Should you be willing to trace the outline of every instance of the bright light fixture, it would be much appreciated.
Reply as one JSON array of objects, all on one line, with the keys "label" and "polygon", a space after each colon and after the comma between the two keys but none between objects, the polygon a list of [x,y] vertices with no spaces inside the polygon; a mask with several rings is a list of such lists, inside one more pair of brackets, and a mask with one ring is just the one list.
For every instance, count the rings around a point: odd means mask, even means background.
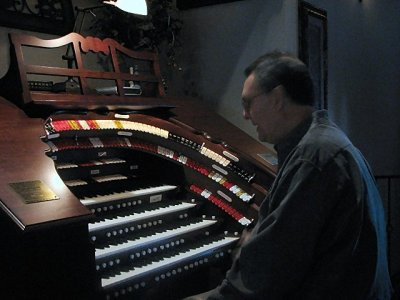
[{"label": "bright light fixture", "polygon": [[113,5],[118,8],[129,13],[141,15],[147,15],[147,7],[146,0],[114,0],[109,1],[103,1],[103,3]]}]

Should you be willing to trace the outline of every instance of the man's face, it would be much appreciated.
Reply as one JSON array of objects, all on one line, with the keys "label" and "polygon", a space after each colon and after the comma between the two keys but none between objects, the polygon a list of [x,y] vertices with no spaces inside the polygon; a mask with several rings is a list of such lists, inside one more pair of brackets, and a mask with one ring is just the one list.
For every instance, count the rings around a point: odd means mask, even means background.
[{"label": "man's face", "polygon": [[251,74],[244,82],[242,93],[243,115],[244,118],[250,120],[257,130],[259,140],[263,142],[275,143],[276,128],[277,124],[276,119],[276,115],[274,111],[274,101],[272,93],[270,92],[266,94],[260,88],[253,74]]}]

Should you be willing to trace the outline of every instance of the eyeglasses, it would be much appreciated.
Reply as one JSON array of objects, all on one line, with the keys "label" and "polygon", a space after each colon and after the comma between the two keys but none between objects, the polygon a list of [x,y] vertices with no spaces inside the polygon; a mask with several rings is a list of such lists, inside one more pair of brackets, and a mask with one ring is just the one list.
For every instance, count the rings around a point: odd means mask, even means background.
[{"label": "eyeglasses", "polygon": [[265,91],[260,93],[256,95],[251,98],[247,99],[243,99],[242,97],[242,105],[244,112],[248,113],[252,104],[253,101],[257,98],[262,95],[266,95],[268,94],[278,86],[281,84],[275,84],[277,85],[273,85],[273,87],[266,92]]},{"label": "eyeglasses", "polygon": [[242,105],[243,109],[245,112],[249,112],[251,106],[253,101],[257,98],[262,95],[266,95],[265,94],[263,91],[262,93],[260,93],[256,95],[249,99],[242,99]]}]

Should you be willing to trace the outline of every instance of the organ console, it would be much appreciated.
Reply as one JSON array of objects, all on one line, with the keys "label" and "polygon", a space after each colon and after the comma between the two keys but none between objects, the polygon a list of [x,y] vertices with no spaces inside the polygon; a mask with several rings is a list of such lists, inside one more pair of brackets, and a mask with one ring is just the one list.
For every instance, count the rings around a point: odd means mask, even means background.
[{"label": "organ console", "polygon": [[[272,160],[262,159],[262,155],[273,157],[271,151],[219,116],[192,99],[167,97],[163,89],[157,55],[150,53],[132,51],[110,39],[101,40],[72,33],[61,38],[46,40],[19,34],[10,34],[10,69],[0,82],[0,131],[1,138],[0,179],[0,222],[2,230],[0,295],[5,299],[176,299],[211,288],[217,284],[230,264],[233,253],[240,243],[241,232],[251,229],[257,218],[257,208],[267,193],[277,171]],[[49,62],[48,50],[61,49],[69,44],[73,47],[76,67],[70,69],[52,65],[41,65],[28,61],[29,56]],[[87,62],[92,54],[106,57],[107,70],[92,70]],[[53,81],[75,83],[59,85]]]}]

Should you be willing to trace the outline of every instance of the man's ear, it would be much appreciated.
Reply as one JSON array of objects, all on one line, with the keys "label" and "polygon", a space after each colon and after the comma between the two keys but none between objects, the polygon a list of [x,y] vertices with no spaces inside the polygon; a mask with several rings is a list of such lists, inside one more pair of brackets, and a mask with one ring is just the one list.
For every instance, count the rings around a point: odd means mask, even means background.
[{"label": "man's ear", "polygon": [[288,104],[289,98],[288,100],[287,94],[285,89],[282,85],[278,85],[270,92],[272,92],[271,94],[273,103],[274,107],[277,111],[283,110]]}]

